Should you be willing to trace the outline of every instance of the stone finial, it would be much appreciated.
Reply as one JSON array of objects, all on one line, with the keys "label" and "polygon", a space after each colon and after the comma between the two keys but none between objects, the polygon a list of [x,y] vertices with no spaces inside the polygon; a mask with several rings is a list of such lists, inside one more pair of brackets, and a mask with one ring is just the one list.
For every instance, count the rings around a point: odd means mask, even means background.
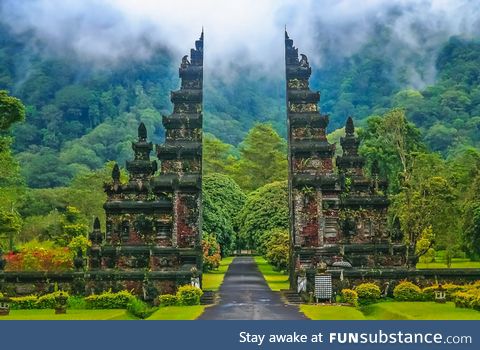
[{"label": "stone finial", "polygon": [[374,176],[378,176],[380,171],[379,166],[378,160],[376,159],[374,159],[371,166],[371,175]]},{"label": "stone finial", "polygon": [[99,220],[97,216],[94,221],[93,227],[93,231],[89,234],[89,238],[92,243],[92,244],[96,245],[97,244],[101,244],[102,242],[103,237],[101,231],[100,221]]},{"label": "stone finial", "polygon": [[345,128],[346,135],[354,135],[354,131],[355,131],[353,120],[351,116],[350,115],[347,119],[346,123]]},{"label": "stone finial", "polygon": [[144,141],[147,139],[147,130],[145,124],[142,122],[141,122],[138,128],[138,136],[139,140]]},{"label": "stone finial", "polygon": [[115,163],[115,164],[112,171],[112,178],[114,181],[115,182],[120,182],[120,171],[119,167],[117,163]]},{"label": "stone finial", "polygon": [[100,230],[101,228],[100,221],[98,217],[95,217],[93,226],[93,230]]}]

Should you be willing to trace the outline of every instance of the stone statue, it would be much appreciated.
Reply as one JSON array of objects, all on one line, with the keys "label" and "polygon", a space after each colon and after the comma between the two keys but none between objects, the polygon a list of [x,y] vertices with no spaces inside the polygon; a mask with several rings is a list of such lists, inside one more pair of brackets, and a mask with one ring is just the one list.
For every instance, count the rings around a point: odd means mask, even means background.
[{"label": "stone statue", "polygon": [[186,56],[183,56],[181,64],[181,68],[186,68],[191,64],[189,60],[188,59],[188,55],[184,55]]},{"label": "stone statue", "polygon": [[307,56],[304,54],[300,54],[301,58],[299,64],[302,67],[308,68],[309,66],[309,64]]}]

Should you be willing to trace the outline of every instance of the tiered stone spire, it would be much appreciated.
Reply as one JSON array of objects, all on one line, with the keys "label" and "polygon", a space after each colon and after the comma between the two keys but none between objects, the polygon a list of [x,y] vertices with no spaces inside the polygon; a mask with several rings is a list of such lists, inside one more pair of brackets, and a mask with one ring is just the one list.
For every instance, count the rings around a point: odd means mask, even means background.
[{"label": "tiered stone spire", "polygon": [[340,138],[340,142],[343,152],[342,156],[337,157],[336,163],[338,168],[340,172],[348,176],[352,176],[363,177],[363,169],[365,162],[364,158],[359,155],[358,151],[359,145],[359,141],[355,134],[355,130],[353,120],[351,116],[349,116],[346,122],[345,129],[345,137]]},{"label": "tiered stone spire", "polygon": [[134,152],[134,160],[126,162],[126,167],[130,175],[131,180],[144,181],[150,179],[157,169],[157,165],[156,161],[150,161],[150,154],[153,148],[152,142],[147,142],[147,130],[143,121],[138,128],[138,141],[132,143],[132,148]]},{"label": "tiered stone spire", "polygon": [[[293,45],[293,41],[288,36],[287,32],[285,32],[285,48],[287,91],[287,108],[289,129],[291,158],[291,170],[294,174],[325,175],[333,172],[333,164],[332,160],[335,150],[335,145],[328,143],[326,136],[326,128],[329,121],[329,117],[320,113],[318,105],[320,98],[319,92],[311,91],[309,85],[309,79],[311,75],[311,68],[307,56],[303,54],[298,55],[298,49]],[[313,180],[312,176],[308,177]]]},{"label": "tiered stone spire", "polygon": [[329,143],[326,138],[326,129],[329,120],[328,116],[320,113],[318,105],[320,98],[319,92],[310,91],[309,80],[311,73],[311,69],[307,56],[303,54],[298,55],[298,50],[285,31],[285,50],[287,93],[287,110],[289,145],[289,162],[290,211],[294,245],[298,247],[316,247],[336,237],[337,231],[334,220],[329,219],[336,216],[335,210],[338,200],[336,180],[336,176],[333,172],[333,157],[335,150],[335,145]]},{"label": "tiered stone spire", "polygon": [[163,117],[163,124],[166,130],[166,139],[164,145],[157,145],[157,155],[161,161],[160,176],[155,179],[154,186],[157,193],[166,191],[172,192],[173,198],[174,219],[172,234],[173,245],[183,248],[189,247],[199,249],[201,240],[201,217],[200,213],[201,197],[202,151],[202,122],[203,84],[203,53],[204,37],[203,30],[200,39],[195,42],[195,48],[190,51],[190,61],[187,55],[183,57],[179,69],[179,75],[181,79],[181,86],[179,90],[171,93],[171,100],[174,105],[174,109],[171,115]]}]

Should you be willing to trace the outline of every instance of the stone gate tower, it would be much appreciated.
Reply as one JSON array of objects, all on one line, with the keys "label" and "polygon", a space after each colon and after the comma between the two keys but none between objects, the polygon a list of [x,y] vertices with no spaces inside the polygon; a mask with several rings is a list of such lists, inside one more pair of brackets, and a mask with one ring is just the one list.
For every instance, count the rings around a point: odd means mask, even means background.
[{"label": "stone gate tower", "polygon": [[342,266],[354,269],[400,267],[407,265],[407,247],[401,243],[401,237],[392,237],[387,226],[387,215],[388,201],[385,194],[386,182],[379,179],[375,170],[371,179],[363,174],[364,159],[358,153],[359,142],[356,137],[352,118],[348,118],[346,124],[346,136],[341,139],[342,156],[337,157],[335,165],[333,160],[336,146],[327,142],[326,131],[329,120],[328,116],[321,114],[318,105],[321,94],[310,89],[309,80],[312,71],[307,56],[299,53],[285,31],[286,88],[289,177],[290,238],[291,247],[290,278],[292,288],[296,286],[296,277],[300,271],[310,271],[310,276],[319,265],[331,268]]},{"label": "stone gate tower", "polygon": [[97,219],[90,237],[92,244],[89,254],[89,271],[96,278],[90,281],[87,290],[124,289],[132,290],[150,300],[158,294],[173,293],[178,286],[191,283],[191,279],[202,272],[201,226],[202,134],[203,73],[203,49],[204,37],[203,32],[189,55],[183,56],[179,70],[181,81],[180,89],[171,93],[171,100],[174,105],[173,113],[162,120],[166,131],[165,144],[155,146],[159,164],[149,158],[154,147],[147,139],[147,130],[142,122],[138,129],[138,140],[132,143],[135,158],[126,164],[129,176],[128,182],[123,184],[118,164],[113,168],[112,181],[104,185],[108,198],[104,206],[106,213],[106,234],[100,233],[100,225]]}]

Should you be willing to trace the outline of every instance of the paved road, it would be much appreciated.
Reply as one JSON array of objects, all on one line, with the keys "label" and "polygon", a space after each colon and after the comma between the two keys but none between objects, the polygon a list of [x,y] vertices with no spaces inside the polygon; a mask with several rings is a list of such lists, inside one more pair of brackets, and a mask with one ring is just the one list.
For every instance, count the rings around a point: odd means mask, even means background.
[{"label": "paved road", "polygon": [[209,320],[296,320],[306,319],[304,315],[298,311],[298,306],[286,305],[282,300],[278,292],[271,291],[252,257],[236,257],[230,265],[225,277],[224,281],[219,291],[220,295],[220,302],[214,306],[208,307],[198,319]]}]

